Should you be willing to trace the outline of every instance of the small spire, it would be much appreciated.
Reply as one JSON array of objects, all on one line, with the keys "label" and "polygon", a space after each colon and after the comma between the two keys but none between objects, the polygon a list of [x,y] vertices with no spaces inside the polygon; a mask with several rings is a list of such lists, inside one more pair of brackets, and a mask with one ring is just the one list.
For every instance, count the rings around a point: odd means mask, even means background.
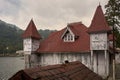
[{"label": "small spire", "polygon": [[99,6],[97,6],[96,10],[94,15],[90,26],[88,30],[89,33],[94,32],[107,32],[111,30],[107,23],[106,18],[105,20],[104,14],[102,10],[100,3]]},{"label": "small spire", "polygon": [[99,1],[99,6],[101,6],[100,2]]},{"label": "small spire", "polygon": [[32,18],[27,27],[22,36],[24,38],[28,38],[28,37],[37,39],[41,39],[41,37],[38,31],[37,30],[36,25],[34,23],[33,18]]}]

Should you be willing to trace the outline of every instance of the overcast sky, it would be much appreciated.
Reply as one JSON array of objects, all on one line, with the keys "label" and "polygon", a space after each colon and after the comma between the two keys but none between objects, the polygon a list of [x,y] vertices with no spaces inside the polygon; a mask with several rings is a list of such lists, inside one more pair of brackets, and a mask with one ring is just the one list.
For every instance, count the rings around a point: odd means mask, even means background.
[{"label": "overcast sky", "polygon": [[63,28],[66,27],[67,24],[73,22],[78,22],[83,21],[81,22],[87,26],[89,26],[91,22],[91,18],[92,19],[95,12],[96,8],[99,4],[100,1],[100,3],[104,12],[105,12],[104,5],[107,4],[108,0],[0,0],[0,19],[8,23],[14,24],[20,28],[24,30],[27,26],[31,19],[32,17],[37,27],[37,29],[58,29],[58,30]]}]

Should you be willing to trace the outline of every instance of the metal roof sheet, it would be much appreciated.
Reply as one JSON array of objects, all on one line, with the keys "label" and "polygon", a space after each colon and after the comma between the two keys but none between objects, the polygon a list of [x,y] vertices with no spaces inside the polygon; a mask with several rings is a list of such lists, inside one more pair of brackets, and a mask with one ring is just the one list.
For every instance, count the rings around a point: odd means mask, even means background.
[{"label": "metal roof sheet", "polygon": [[64,64],[51,65],[42,67],[31,68],[29,69],[22,70],[18,72],[9,79],[10,80],[103,80],[102,77],[101,77],[97,74],[92,71],[80,62],[78,61],[74,61],[76,62],[71,62]]}]

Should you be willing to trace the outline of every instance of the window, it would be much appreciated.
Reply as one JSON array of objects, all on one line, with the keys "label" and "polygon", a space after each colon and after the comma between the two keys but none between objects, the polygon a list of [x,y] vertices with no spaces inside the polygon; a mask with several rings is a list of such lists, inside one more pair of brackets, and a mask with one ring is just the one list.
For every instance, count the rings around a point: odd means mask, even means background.
[{"label": "window", "polygon": [[74,42],[74,35],[70,34],[71,33],[66,33],[64,37],[64,42]]}]

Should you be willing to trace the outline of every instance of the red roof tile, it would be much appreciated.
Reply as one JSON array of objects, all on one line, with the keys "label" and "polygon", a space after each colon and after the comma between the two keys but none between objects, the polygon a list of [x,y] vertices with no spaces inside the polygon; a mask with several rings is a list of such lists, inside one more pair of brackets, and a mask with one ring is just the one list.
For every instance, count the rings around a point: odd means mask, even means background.
[{"label": "red roof tile", "polygon": [[42,67],[31,68],[29,69],[22,70],[18,72],[9,79],[10,80],[103,80],[101,77],[92,71],[84,65],[78,61],[74,61],[76,62],[71,62],[64,64],[51,65]]},{"label": "red roof tile", "polygon": [[102,10],[100,4],[97,8],[93,18],[90,26],[88,30],[88,33],[92,33],[101,32],[107,32],[111,30],[106,21]]},{"label": "red roof tile", "polygon": [[28,38],[28,37],[37,39],[41,39],[41,37],[37,30],[35,25],[32,19],[31,20],[27,28],[23,34],[22,37],[24,38]]},{"label": "red roof tile", "polygon": [[66,28],[63,29],[59,31],[52,33],[47,39],[42,42],[38,50],[36,50],[40,53],[59,52],[89,52],[90,50],[90,42],[89,35],[86,31],[88,30],[86,26],[81,23],[77,22],[79,23],[73,23],[68,25],[72,25],[70,26],[69,27],[75,35],[79,36],[78,39],[77,39],[73,42],[64,42],[61,37],[66,29]]}]

